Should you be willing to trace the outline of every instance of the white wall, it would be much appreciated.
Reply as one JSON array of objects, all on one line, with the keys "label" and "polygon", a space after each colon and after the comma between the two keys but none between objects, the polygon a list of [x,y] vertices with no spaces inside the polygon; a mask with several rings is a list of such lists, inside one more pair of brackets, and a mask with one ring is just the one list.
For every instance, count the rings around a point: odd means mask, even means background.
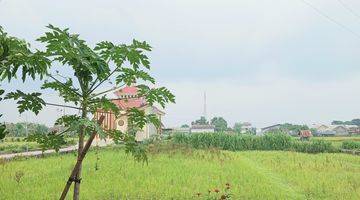
[{"label": "white wall", "polygon": [[215,132],[214,129],[191,129],[191,133],[210,133],[208,132],[212,133]]}]

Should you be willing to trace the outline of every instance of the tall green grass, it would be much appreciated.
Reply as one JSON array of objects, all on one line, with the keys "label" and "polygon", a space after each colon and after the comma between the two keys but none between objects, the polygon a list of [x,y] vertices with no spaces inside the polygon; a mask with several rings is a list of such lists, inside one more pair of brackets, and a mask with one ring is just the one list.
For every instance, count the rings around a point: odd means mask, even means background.
[{"label": "tall green grass", "polygon": [[173,142],[181,144],[186,144],[198,149],[215,147],[224,150],[236,151],[255,150],[288,150],[300,152],[312,153],[335,152],[339,151],[328,141],[319,140],[309,141],[300,141],[286,134],[278,133],[269,133],[263,136],[259,136],[239,134],[234,134],[234,135],[223,133],[196,133],[194,134],[175,134],[173,137]]},{"label": "tall green grass", "polygon": [[[94,151],[90,152],[84,161],[81,194],[81,200],[104,200],[127,199],[133,200],[144,199],[168,200],[193,199],[206,200],[209,189],[213,195],[215,187],[223,192],[225,184],[230,182],[231,188],[230,193],[234,199],[325,199],[360,199],[360,161],[358,156],[342,154],[307,154],[292,152],[270,151],[255,151],[239,152],[219,151],[218,149],[198,150],[177,145],[159,147],[154,144],[149,152],[149,164],[145,165],[134,161],[132,157],[125,154],[123,149],[104,149],[99,151],[100,158],[99,162]],[[47,200],[58,199],[76,159],[76,155],[69,154],[38,159],[33,158],[0,163],[0,199],[9,200],[18,200],[22,199],[33,200]],[[95,162],[98,162],[99,170],[95,169]],[[71,194],[67,199],[72,199]],[[202,194],[197,197],[198,192]]]}]

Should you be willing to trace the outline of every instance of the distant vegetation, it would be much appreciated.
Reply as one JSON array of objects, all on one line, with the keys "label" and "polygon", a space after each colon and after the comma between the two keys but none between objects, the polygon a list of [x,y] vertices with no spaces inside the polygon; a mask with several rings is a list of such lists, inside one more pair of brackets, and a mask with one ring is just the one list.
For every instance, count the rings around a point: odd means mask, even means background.
[{"label": "distant vegetation", "polygon": [[184,124],[180,127],[183,128],[189,128],[189,125],[185,124]]},{"label": "distant vegetation", "polygon": [[208,125],[209,123],[203,115],[201,118],[192,122],[191,124],[193,125],[197,124],[195,125]]},{"label": "distant vegetation", "polygon": [[354,119],[350,121],[343,121],[335,120],[330,124],[335,125],[355,125],[360,126],[360,119]]},{"label": "distant vegetation", "polygon": [[237,151],[256,150],[274,150],[293,151],[311,153],[337,152],[340,150],[333,146],[331,142],[323,140],[313,140],[308,142],[300,141],[286,134],[276,133],[270,133],[263,136],[258,136],[243,134],[237,134],[233,135],[222,133],[197,133],[195,134],[175,134],[173,137],[173,141],[176,143],[189,145],[193,147],[198,149],[215,148],[219,148],[223,150]]},{"label": "distant vegetation", "polygon": [[37,133],[40,134],[44,134],[48,133],[49,129],[48,127],[42,124],[30,123],[20,122],[22,123],[12,123],[6,124],[6,127],[8,132],[8,136],[11,137],[26,137],[28,133],[28,135]]},{"label": "distant vegetation", "polygon": [[[42,145],[35,142],[30,142],[25,139],[27,138],[21,137],[10,137],[8,136],[1,140],[0,141],[0,154],[14,153],[18,153],[28,151],[41,150],[45,150]],[[61,147],[65,147],[67,146],[74,145],[77,143],[77,139],[73,137],[69,137],[65,139],[65,143],[61,145]]]},{"label": "distant vegetation", "polygon": [[309,127],[306,125],[299,125],[287,123],[283,123],[285,124],[282,124],[280,129],[288,131],[299,132],[301,130],[309,130]]},{"label": "distant vegetation", "polygon": [[239,122],[237,122],[234,124],[233,131],[237,133],[241,133],[242,131],[242,129],[243,123]]},{"label": "distant vegetation", "polygon": [[349,149],[360,150],[360,142],[358,141],[353,141],[347,140],[349,141],[344,141],[342,144],[342,148],[347,149]]},{"label": "distant vegetation", "polygon": [[226,120],[222,117],[214,117],[213,119],[212,117],[211,124],[212,125],[215,127],[215,131],[219,132],[223,132],[227,130],[228,130],[227,124],[228,125]]}]

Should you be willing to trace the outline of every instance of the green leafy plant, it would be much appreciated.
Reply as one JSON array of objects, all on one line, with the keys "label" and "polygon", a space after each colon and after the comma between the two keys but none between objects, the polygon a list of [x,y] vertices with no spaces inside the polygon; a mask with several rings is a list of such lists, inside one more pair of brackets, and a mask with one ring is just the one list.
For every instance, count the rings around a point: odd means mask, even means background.
[{"label": "green leafy plant", "polygon": [[344,141],[343,143],[342,141],[342,146],[340,146],[344,149],[356,150],[360,150],[360,142],[354,141]]}]

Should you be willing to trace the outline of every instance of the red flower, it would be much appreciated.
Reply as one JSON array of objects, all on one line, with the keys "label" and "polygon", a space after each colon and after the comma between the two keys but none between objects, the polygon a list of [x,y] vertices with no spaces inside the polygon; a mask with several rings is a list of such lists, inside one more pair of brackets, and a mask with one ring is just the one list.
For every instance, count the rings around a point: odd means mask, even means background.
[{"label": "red flower", "polygon": [[214,192],[219,193],[221,191],[218,189],[214,189]]}]

